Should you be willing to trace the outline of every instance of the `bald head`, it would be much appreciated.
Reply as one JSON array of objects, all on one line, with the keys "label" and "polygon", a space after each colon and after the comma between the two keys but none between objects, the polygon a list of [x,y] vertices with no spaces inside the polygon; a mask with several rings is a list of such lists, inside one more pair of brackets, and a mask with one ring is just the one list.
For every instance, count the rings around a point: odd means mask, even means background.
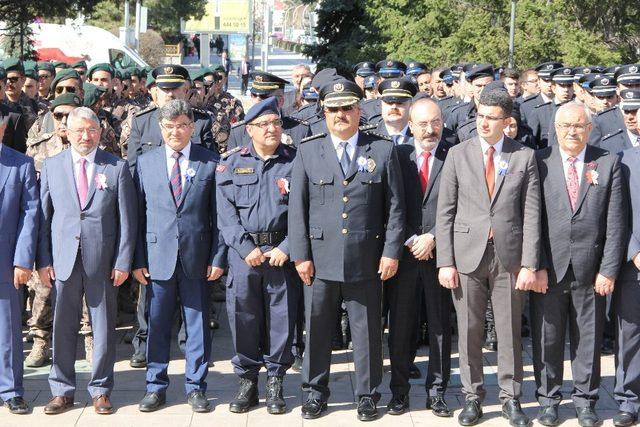
[{"label": "bald head", "polygon": [[555,126],[558,142],[562,150],[571,156],[577,156],[584,148],[587,144],[592,127],[591,120],[591,114],[585,105],[575,102],[571,102],[561,106],[557,111],[555,117]]},{"label": "bald head", "polygon": [[421,98],[414,102],[410,110],[410,114],[409,125],[414,137],[415,142],[420,145],[421,149],[425,151],[431,151],[439,142],[441,138],[443,129],[443,123],[441,110],[437,103],[431,99],[427,98]]}]

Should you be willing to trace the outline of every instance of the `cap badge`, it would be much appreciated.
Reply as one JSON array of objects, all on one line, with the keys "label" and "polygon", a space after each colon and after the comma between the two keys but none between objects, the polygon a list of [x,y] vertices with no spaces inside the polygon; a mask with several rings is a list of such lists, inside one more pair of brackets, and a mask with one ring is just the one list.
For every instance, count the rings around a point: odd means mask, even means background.
[{"label": "cap badge", "polygon": [[605,78],[603,79],[601,79],[601,84],[605,86],[609,85],[610,82],[609,79]]},{"label": "cap badge", "polygon": [[636,66],[631,66],[629,69],[630,73],[637,73],[638,71],[638,67]]},{"label": "cap badge", "polygon": [[173,74],[174,70],[174,69],[175,68],[167,66],[169,67],[164,67],[164,73],[167,74]]},{"label": "cap badge", "polygon": [[551,64],[549,64],[545,66],[546,71],[547,70],[551,70],[553,69],[553,65]]},{"label": "cap badge", "polygon": [[626,94],[625,92],[625,97],[630,99],[633,98],[633,92],[627,92]]},{"label": "cap badge", "polygon": [[341,83],[338,83],[334,84],[333,88],[335,92],[343,92],[344,90],[344,85]]},{"label": "cap badge", "polygon": [[391,87],[395,89],[399,88],[400,86],[400,82],[398,81],[392,81],[391,83]]},{"label": "cap badge", "polygon": [[263,82],[263,76],[259,75],[258,75],[256,76],[255,76],[254,80],[257,82]]},{"label": "cap badge", "polygon": [[572,70],[569,68],[567,68],[563,70],[563,74],[568,75],[570,74]]},{"label": "cap badge", "polygon": [[589,74],[591,73],[591,69],[589,68],[584,68],[583,71],[584,74]]},{"label": "cap badge", "polygon": [[388,68],[389,67],[393,66],[393,62],[392,61],[388,61],[387,64]]}]

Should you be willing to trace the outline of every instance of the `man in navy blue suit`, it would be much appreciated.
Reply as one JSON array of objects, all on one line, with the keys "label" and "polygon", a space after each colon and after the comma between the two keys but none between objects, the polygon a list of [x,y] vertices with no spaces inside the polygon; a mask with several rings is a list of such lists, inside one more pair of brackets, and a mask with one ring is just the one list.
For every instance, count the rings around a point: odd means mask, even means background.
[{"label": "man in navy blue suit", "polygon": [[[0,398],[12,414],[25,414],[30,410],[23,398],[23,347],[21,335],[21,327],[22,293],[19,287],[26,283],[30,276],[35,257],[39,221],[38,216],[39,202],[35,170],[32,159],[0,143]],[[5,117],[0,123],[0,141],[2,141],[8,121]]]}]

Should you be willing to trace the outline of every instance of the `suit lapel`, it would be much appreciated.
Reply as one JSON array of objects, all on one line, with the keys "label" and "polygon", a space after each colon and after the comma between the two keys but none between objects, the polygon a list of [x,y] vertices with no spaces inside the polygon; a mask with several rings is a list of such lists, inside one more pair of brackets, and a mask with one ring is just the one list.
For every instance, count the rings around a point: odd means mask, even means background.
[{"label": "suit lapel", "polygon": [[558,190],[560,202],[563,206],[566,212],[572,213],[568,192],[566,188],[566,179],[564,173],[564,167],[561,156],[559,146],[554,146],[549,157],[547,172],[552,183]]},{"label": "suit lapel", "polygon": [[89,185],[88,190],[87,198],[85,206],[82,210],[87,209],[95,193],[96,189],[95,183],[96,179],[99,174],[103,174],[106,167],[106,163],[104,161],[101,150],[97,148],[95,159],[94,178],[87,184]]},{"label": "suit lapel", "polygon": [[166,196],[165,196],[175,207],[175,202],[173,198],[172,190],[169,178],[167,172],[167,166],[166,149],[164,145],[161,146],[153,151],[156,156],[157,169],[157,173],[152,173],[152,176],[160,181],[160,187],[165,189],[163,191]]},{"label": "suit lapel", "polygon": [[338,161],[336,151],[333,145],[330,135],[327,135],[323,140],[320,146],[320,156],[323,158],[328,169],[331,170],[340,181],[343,179],[343,175],[342,170]]},{"label": "suit lapel", "polygon": [[486,180],[484,170],[484,157],[479,139],[476,135],[469,143],[467,150],[469,151],[471,171],[472,175],[476,176],[477,182],[483,183],[480,186],[485,190],[481,192],[484,194],[483,199],[490,205],[490,200],[486,184]]},{"label": "suit lapel", "polygon": [[[188,168],[193,169],[194,173],[191,178],[187,173],[187,179],[185,179],[185,183],[182,194],[180,199],[179,208],[182,206],[187,196],[188,191],[190,190],[193,185],[193,180],[197,175],[198,170],[200,163],[195,152],[193,144],[192,144],[189,157],[189,161]],[[187,171],[180,171],[186,174]]]},{"label": "suit lapel", "polygon": [[0,191],[1,193],[8,178],[10,167],[9,169],[10,163],[10,156],[11,154],[8,150],[6,146],[0,150]]},{"label": "suit lapel", "polygon": [[[583,170],[581,175],[581,179],[576,207],[574,215],[579,211],[582,204],[589,190],[593,186],[587,181],[588,164],[595,160],[592,155],[592,151],[589,145],[587,145],[585,155]],[[593,162],[596,166],[593,170],[597,170],[597,163]]]},{"label": "suit lapel", "polygon": [[[429,175],[427,186],[423,199],[423,203],[425,203],[433,187],[434,182],[436,181],[437,177],[441,170],[444,163],[444,159],[446,154],[447,149],[442,146],[441,142],[436,151],[434,159]],[[415,150],[414,155],[415,157]]]},{"label": "suit lapel", "polygon": [[80,211],[80,204],[78,195],[78,191],[76,186],[75,177],[74,171],[75,167],[71,153],[72,149],[70,148],[63,151],[64,155],[63,162],[65,163],[65,167],[63,167],[62,173],[65,174],[67,183],[69,187],[69,194],[73,194],[72,198],[76,206]]},{"label": "suit lapel", "polygon": [[[500,158],[500,163],[504,162],[508,165],[514,148],[509,138],[505,137]],[[498,173],[493,194],[491,201],[491,205],[493,205],[499,193],[504,182],[505,175],[508,170],[508,166],[506,172],[502,174]],[[500,164],[493,166],[499,170]]]}]

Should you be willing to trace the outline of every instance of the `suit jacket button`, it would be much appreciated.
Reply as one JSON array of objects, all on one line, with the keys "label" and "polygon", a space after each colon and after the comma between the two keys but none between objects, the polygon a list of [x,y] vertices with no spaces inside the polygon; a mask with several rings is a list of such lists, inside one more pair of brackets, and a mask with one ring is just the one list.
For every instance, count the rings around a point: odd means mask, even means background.
[{"label": "suit jacket button", "polygon": [[319,181],[320,184],[324,184],[324,181],[322,180]]},{"label": "suit jacket button", "polygon": [[346,229],[342,229],[342,234],[347,234],[348,232],[348,230]]},{"label": "suit jacket button", "polygon": [[573,244],[574,243],[574,239],[570,239],[570,244]]},{"label": "suit jacket button", "polygon": [[79,241],[80,239],[80,237],[79,236],[75,236],[75,239]]},{"label": "suit jacket button", "polygon": [[571,224],[575,224],[576,220],[575,222],[575,219],[571,219]]},{"label": "suit jacket button", "polygon": [[494,216],[494,212],[492,210],[489,215],[492,217]]},{"label": "suit jacket button", "polygon": [[346,219],[347,217],[348,219],[348,214],[346,213],[342,213],[342,218]]},{"label": "suit jacket button", "polygon": [[178,217],[176,218],[181,218],[181,214],[179,213],[178,212],[176,216]]},{"label": "suit jacket button", "polygon": [[83,220],[85,219],[85,214],[83,213],[80,214],[80,219]]},{"label": "suit jacket button", "polygon": [[348,185],[348,181],[344,180],[343,183],[344,186],[347,186]]},{"label": "suit jacket button", "polygon": [[343,200],[344,203],[347,203],[349,199],[347,196],[344,196],[342,200]]}]

